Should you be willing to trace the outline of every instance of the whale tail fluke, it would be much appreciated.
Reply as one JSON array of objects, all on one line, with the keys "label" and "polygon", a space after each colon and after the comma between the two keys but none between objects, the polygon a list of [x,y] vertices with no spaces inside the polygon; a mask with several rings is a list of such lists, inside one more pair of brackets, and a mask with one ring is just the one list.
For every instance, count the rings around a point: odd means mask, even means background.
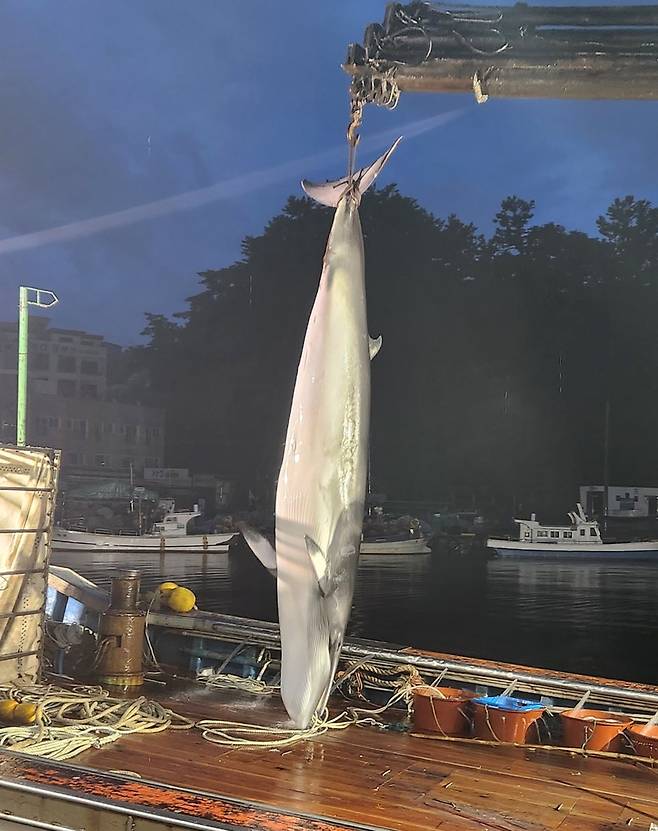
[{"label": "whale tail fluke", "polygon": [[[306,179],[302,180],[302,187],[306,194],[321,204],[331,207],[336,207],[344,194],[350,188],[350,181],[347,176],[339,180],[322,183],[313,183]],[[361,169],[352,176],[352,185],[357,191],[359,195],[363,194],[375,180],[400,142],[401,136],[391,146],[386,152],[370,165]]]}]

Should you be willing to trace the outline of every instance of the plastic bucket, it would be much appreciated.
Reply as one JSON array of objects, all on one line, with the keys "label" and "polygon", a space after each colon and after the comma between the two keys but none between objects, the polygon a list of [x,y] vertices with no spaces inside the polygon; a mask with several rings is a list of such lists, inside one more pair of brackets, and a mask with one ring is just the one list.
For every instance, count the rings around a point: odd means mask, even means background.
[{"label": "plastic bucket", "polygon": [[536,723],[544,712],[543,706],[537,702],[506,696],[493,696],[474,699],[474,726],[475,734],[479,739],[493,740],[506,743],[526,744],[530,732],[530,728],[534,726],[533,732],[538,739]]},{"label": "plastic bucket", "polygon": [[649,726],[645,725],[635,725],[627,729],[627,737],[636,755],[654,759],[658,759],[658,725]]},{"label": "plastic bucket", "polygon": [[414,729],[419,732],[431,732],[453,737],[468,737],[471,731],[470,702],[476,696],[473,692],[457,688],[421,686],[413,690],[414,710]]},{"label": "plastic bucket", "polygon": [[585,709],[564,711],[561,715],[563,730],[563,746],[599,751],[620,752],[623,748],[623,731],[629,727],[633,722],[630,717],[599,710]]}]

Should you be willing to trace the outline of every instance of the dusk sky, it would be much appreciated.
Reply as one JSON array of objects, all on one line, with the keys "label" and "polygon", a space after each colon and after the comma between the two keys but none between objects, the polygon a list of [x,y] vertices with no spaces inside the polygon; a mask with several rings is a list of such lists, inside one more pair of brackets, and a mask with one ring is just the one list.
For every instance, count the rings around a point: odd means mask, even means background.
[{"label": "dusk sky", "polygon": [[[3,3],[0,31],[0,205],[0,319],[14,319],[19,283],[54,289],[62,301],[52,315],[54,325],[87,329],[122,344],[139,343],[145,311],[168,314],[185,308],[185,298],[198,291],[197,272],[230,264],[239,256],[242,237],[259,233],[291,194],[300,195],[300,178],[332,179],[344,173],[348,78],[340,68],[349,41],[360,41],[366,24],[383,19],[385,0],[345,0],[230,3],[219,0],[61,0],[16,0]],[[395,111],[366,109],[361,161],[369,161],[385,140],[381,131],[408,136],[381,177],[441,217],[453,212],[488,232],[501,198],[512,193],[537,200],[536,222],[552,221],[593,232],[596,218],[614,197],[630,193],[657,203],[658,103],[519,101],[493,100],[479,107],[470,96],[406,94]]]}]

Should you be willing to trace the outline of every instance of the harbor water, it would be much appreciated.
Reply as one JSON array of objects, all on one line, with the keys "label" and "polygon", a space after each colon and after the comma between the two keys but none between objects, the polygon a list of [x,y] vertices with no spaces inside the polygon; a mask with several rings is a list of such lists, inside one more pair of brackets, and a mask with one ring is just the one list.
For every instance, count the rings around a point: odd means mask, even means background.
[{"label": "harbor water", "polygon": [[[658,630],[658,563],[491,560],[487,561],[454,552],[428,555],[361,557],[353,611],[349,629],[350,635],[456,654],[658,684],[658,663],[655,659]],[[55,554],[54,564],[69,566],[103,587],[108,587],[113,569],[128,566],[141,569],[143,589],[150,590],[166,579],[188,586],[196,593],[200,609],[276,621],[276,583],[253,556],[240,548],[230,553],[117,554],[81,552]]]}]

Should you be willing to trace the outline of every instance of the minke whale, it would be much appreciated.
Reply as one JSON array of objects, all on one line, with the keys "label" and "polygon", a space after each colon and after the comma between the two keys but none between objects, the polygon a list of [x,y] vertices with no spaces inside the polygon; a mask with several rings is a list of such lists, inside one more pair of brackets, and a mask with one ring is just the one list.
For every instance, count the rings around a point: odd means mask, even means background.
[{"label": "minke whale", "polygon": [[317,185],[302,181],[304,192],[322,204],[337,207],[326,247],[319,287],[309,319],[294,390],[276,496],[275,550],[258,531],[242,526],[243,535],[255,554],[272,573],[276,573],[281,644],[281,695],[287,712],[296,728],[305,729],[326,707],[350,614],[361,539],[367,475],[370,408],[370,361],[381,348],[382,338],[370,339],[367,326],[363,240],[358,210],[362,194],[375,179],[400,140],[375,162],[349,178]]}]

